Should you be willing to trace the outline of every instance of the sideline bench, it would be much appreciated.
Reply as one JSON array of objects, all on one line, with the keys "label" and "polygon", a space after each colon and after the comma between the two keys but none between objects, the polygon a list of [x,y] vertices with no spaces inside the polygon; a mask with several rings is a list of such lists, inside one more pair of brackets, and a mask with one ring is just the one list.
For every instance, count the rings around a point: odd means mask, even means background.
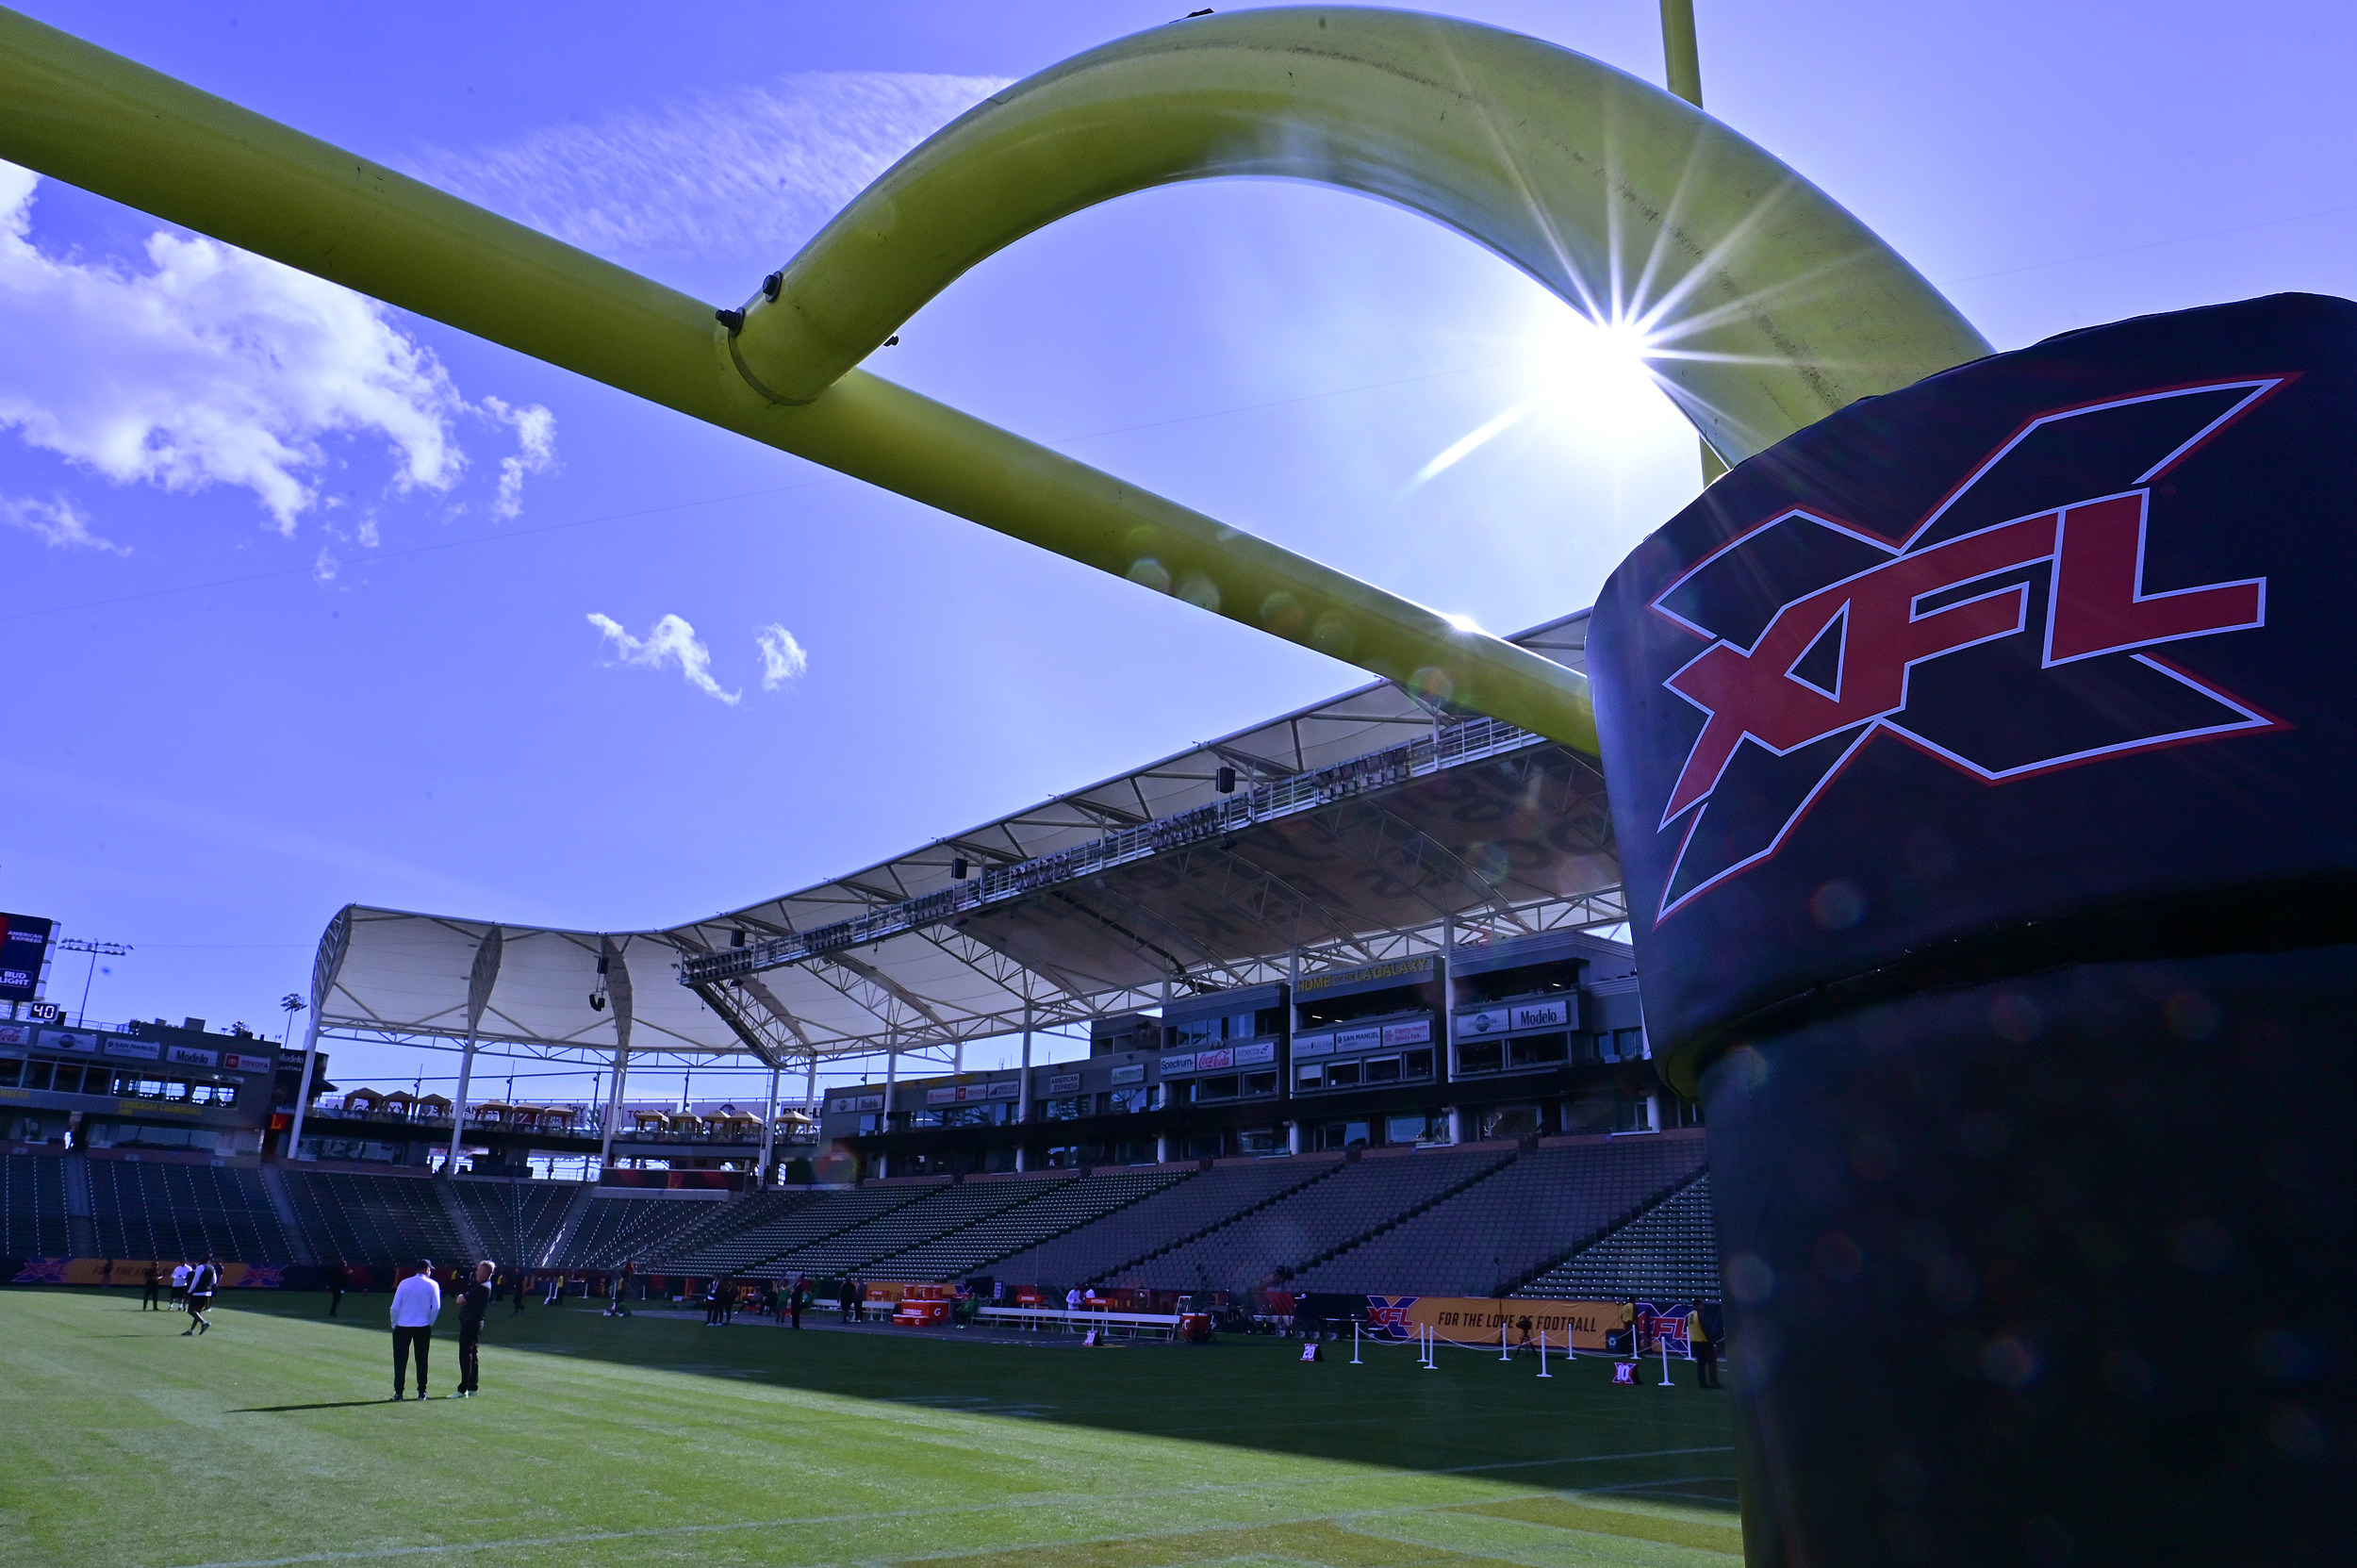
[{"label": "sideline bench", "polygon": [[1177,1314],[1154,1314],[1089,1310],[1004,1308],[984,1306],[978,1314],[981,1322],[1042,1332],[1055,1329],[1065,1332],[1081,1332],[1094,1329],[1131,1338],[1154,1337],[1167,1340],[1176,1338],[1180,1320]]}]

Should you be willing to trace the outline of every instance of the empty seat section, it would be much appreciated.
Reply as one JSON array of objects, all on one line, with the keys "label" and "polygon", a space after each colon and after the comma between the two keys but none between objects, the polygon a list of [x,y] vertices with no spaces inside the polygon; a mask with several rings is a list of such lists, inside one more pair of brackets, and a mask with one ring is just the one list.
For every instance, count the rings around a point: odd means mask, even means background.
[{"label": "empty seat section", "polygon": [[1280,1268],[1297,1272],[1316,1258],[1511,1157],[1495,1150],[1421,1151],[1362,1158],[1253,1213],[1153,1259],[1122,1270],[1108,1282],[1117,1286],[1184,1290],[1246,1290],[1268,1281]]},{"label": "empty seat section", "polygon": [[1219,1165],[1199,1174],[1186,1174],[1175,1184],[1096,1221],[997,1262],[993,1273],[1008,1281],[1058,1287],[1104,1281],[1115,1270],[1315,1180],[1332,1175],[1341,1165],[1340,1159],[1280,1159],[1243,1165]]},{"label": "empty seat section", "polygon": [[922,1187],[923,1197],[888,1211],[874,1219],[778,1257],[755,1271],[762,1278],[790,1278],[798,1273],[818,1278],[868,1269],[877,1260],[898,1253],[988,1217],[1041,1194],[1038,1186],[1027,1181],[952,1183],[946,1182]]},{"label": "empty seat section", "polygon": [[197,1260],[215,1252],[226,1262],[271,1263],[289,1262],[293,1253],[262,1189],[258,1173],[248,1169],[182,1164],[94,1159],[88,1162],[94,1227],[105,1256],[128,1259]]},{"label": "empty seat section", "polygon": [[734,1197],[721,1205],[706,1207],[696,1222],[665,1232],[661,1242],[636,1260],[642,1269],[650,1267],[660,1273],[684,1272],[679,1260],[727,1246],[732,1239],[807,1205],[807,1193],[766,1191]]},{"label": "empty seat section", "polygon": [[1296,1289],[1349,1293],[1488,1296],[1503,1293],[1572,1249],[1594,1240],[1692,1177],[1701,1164],[1705,1146],[1699,1138],[1649,1136],[1574,1145],[1541,1147],[1461,1192],[1300,1275]]},{"label": "empty seat section", "polygon": [[845,1191],[791,1195],[804,1201],[753,1227],[682,1258],[677,1266],[684,1273],[726,1273],[752,1271],[782,1255],[807,1246],[927,1196],[925,1189],[876,1186]]},{"label": "empty seat section", "polygon": [[1077,1229],[1172,1185],[1180,1179],[1178,1173],[1119,1173],[1055,1183],[1051,1189],[994,1215],[875,1263],[874,1269],[894,1279],[923,1282],[957,1279],[1048,1237]]},{"label": "empty seat section", "polygon": [[1632,1297],[1656,1300],[1718,1299],[1720,1296],[1717,1243],[1708,1176],[1705,1175],[1633,1221],[1574,1255],[1515,1294],[1519,1296],[1566,1299],[1617,1300]]},{"label": "empty seat section", "polygon": [[14,1257],[58,1257],[70,1254],[71,1245],[63,1186],[63,1158],[13,1152],[0,1158],[0,1255]]},{"label": "empty seat section", "polygon": [[641,1265],[681,1237],[719,1222],[729,1204],[700,1200],[613,1196],[602,1192],[593,1197],[578,1228],[563,1243],[553,1267],[610,1270],[628,1261]]},{"label": "empty seat section", "polygon": [[476,1235],[492,1257],[503,1266],[533,1267],[546,1256],[581,1185],[573,1182],[475,1180],[462,1178],[453,1181],[451,1191],[463,1209]]},{"label": "empty seat section", "polygon": [[402,1263],[429,1256],[440,1263],[458,1263],[465,1249],[429,1177],[305,1171],[285,1166],[282,1175],[289,1201],[309,1240],[313,1256],[321,1263],[353,1262]]}]

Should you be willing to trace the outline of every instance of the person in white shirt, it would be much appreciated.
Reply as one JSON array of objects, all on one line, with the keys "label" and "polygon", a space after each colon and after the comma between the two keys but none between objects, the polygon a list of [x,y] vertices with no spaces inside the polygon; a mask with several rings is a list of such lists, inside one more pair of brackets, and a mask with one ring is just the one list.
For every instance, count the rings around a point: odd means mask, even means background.
[{"label": "person in white shirt", "polygon": [[428,1361],[432,1329],[441,1309],[441,1292],[431,1272],[431,1259],[420,1259],[417,1272],[401,1280],[393,1291],[390,1312],[393,1338],[395,1401],[404,1399],[407,1366],[414,1345],[418,1374],[418,1400],[427,1398]]},{"label": "person in white shirt", "polygon": [[189,1263],[182,1262],[173,1268],[171,1275],[172,1301],[176,1310],[185,1302],[188,1281],[192,1271]]}]

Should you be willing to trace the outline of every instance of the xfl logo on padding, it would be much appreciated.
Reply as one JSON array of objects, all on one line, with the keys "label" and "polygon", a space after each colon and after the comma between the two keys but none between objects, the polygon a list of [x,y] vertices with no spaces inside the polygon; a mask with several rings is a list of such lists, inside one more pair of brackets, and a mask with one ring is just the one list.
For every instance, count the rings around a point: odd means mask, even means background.
[{"label": "xfl logo on padding", "polygon": [[1414,1336],[1416,1329],[1411,1313],[1418,1297],[1411,1296],[1391,1297],[1369,1296],[1367,1299],[1367,1331],[1373,1337],[1405,1342]]},{"label": "xfl logo on padding", "polygon": [[[1717,549],[1654,599],[1651,609],[1709,644],[1664,683],[1706,718],[1666,803],[1659,830],[1682,833],[1659,916],[1772,855],[1843,766],[1881,731],[1991,784],[2145,749],[2282,727],[2279,721],[2168,660],[2172,644],[2265,625],[2266,583],[2261,577],[2158,589],[2148,586],[2151,484],[2289,379],[2277,377],[2166,389],[2045,414],[2027,422],[1903,537],[1793,509]],[[2202,551],[2232,550],[2232,540],[2202,539]]]}]

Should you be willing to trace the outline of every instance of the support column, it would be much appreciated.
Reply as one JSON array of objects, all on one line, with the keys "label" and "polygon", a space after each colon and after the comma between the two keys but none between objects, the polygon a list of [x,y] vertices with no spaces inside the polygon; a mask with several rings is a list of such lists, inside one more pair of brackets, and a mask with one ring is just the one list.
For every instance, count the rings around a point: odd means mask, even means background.
[{"label": "support column", "polygon": [[282,1152],[282,1159],[301,1159],[301,1140],[314,1077],[320,1027],[320,1009],[315,999],[306,1027],[306,1045],[287,1146]]},{"label": "support column", "polygon": [[471,1071],[481,1021],[494,991],[503,953],[503,928],[495,925],[487,930],[474,952],[469,981],[467,1010],[468,1032],[462,1057],[462,1065],[453,1109],[453,1126],[445,1176],[454,1176],[467,1114]]},{"label": "support column", "polygon": [[1156,1146],[1157,1164],[1169,1163],[1171,1139],[1167,1132],[1157,1133]]},{"label": "support column", "polygon": [[1303,1152],[1304,1134],[1301,1121],[1297,1118],[1287,1122],[1288,1143],[1288,1152],[1297,1156]]},{"label": "support column", "polygon": [[[887,1134],[894,1130],[895,1102],[897,1086],[897,1067],[898,1052],[897,1044],[887,1048],[887,1068],[883,1098],[882,1129]],[[880,1156],[879,1175],[891,1175],[890,1156]]]},{"label": "support column", "polygon": [[460,1142],[467,1120],[467,1102],[470,1090],[471,1068],[476,1049],[476,1040],[471,1035],[467,1038],[462,1054],[462,1065],[453,1107],[453,1128],[444,1176],[454,1176],[460,1150]]},{"label": "support column", "polygon": [[626,1048],[618,1045],[614,1054],[611,1090],[602,1119],[602,1134],[601,1153],[601,1176],[612,1163],[612,1149],[621,1111],[627,1067]]},{"label": "support column", "polygon": [[1014,1169],[1020,1174],[1028,1169],[1028,1132],[1031,1105],[1031,1071],[1034,1015],[1032,1005],[1027,1000],[1024,1012],[1016,1117],[1017,1136]]},{"label": "support column", "polygon": [[1457,933],[1456,917],[1452,915],[1443,919],[1443,961],[1442,966],[1442,1025],[1441,1053],[1436,1081],[1442,1082],[1454,1082],[1455,1019],[1458,999],[1454,993],[1454,955]]},{"label": "support column", "polygon": [[769,1185],[774,1147],[774,1137],[777,1111],[780,1070],[773,1067],[770,1074],[756,1188],[766,1188]]}]

